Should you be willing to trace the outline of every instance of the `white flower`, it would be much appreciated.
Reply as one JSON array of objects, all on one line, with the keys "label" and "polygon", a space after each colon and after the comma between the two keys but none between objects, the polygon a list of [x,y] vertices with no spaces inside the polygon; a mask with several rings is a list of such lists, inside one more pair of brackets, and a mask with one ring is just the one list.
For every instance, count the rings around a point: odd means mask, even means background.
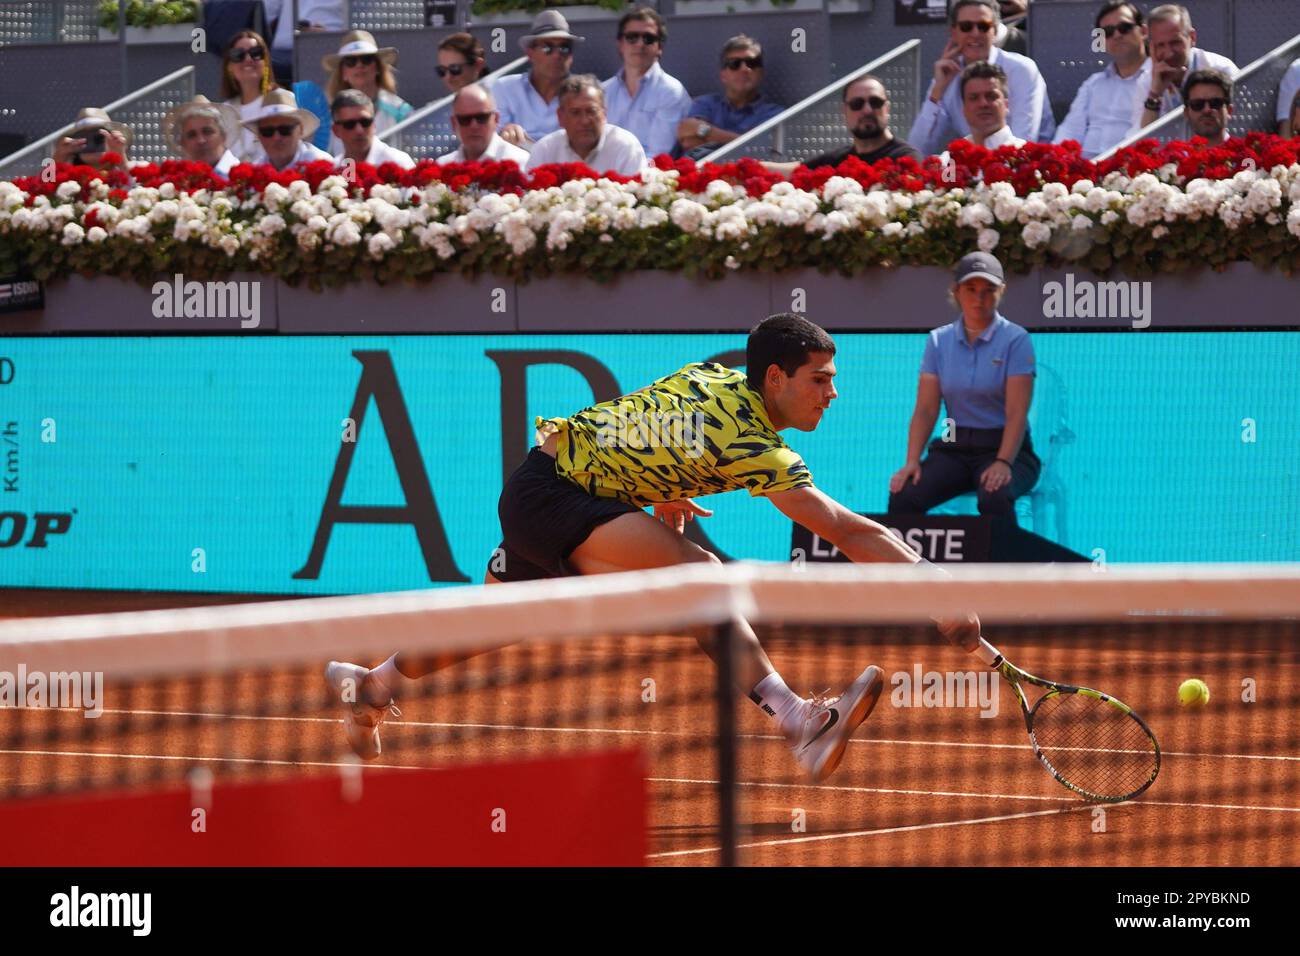
[{"label": "white flower", "polygon": [[173,199],[176,195],[176,188],[173,182],[164,182],[158,189],[158,195],[163,199],[168,200]]},{"label": "white flower", "polygon": [[394,242],[387,234],[381,232],[370,237],[367,246],[367,250],[370,256],[377,258],[382,258],[383,254],[394,248]]},{"label": "white flower", "polygon": [[108,235],[105,229],[99,226],[93,226],[86,232],[86,240],[91,243],[99,243],[104,241]]},{"label": "white flower", "polygon": [[1021,235],[1026,247],[1033,249],[1045,244],[1051,239],[1051,229],[1046,224],[1039,222],[1030,222],[1024,226]]},{"label": "white flower", "polygon": [[1101,217],[1101,224],[1108,226],[1119,220],[1119,214],[1112,210],[1106,210]]},{"label": "white flower", "polygon": [[57,187],[56,192],[59,198],[66,200],[71,200],[80,195],[81,187],[79,183],[72,181],[66,181]]},{"label": "white flower", "polygon": [[1169,233],[1168,227],[1161,225],[1157,225],[1152,229],[1151,236],[1156,239],[1162,238]]},{"label": "white flower", "polygon": [[995,229],[981,229],[978,234],[977,241],[978,247],[981,251],[990,252],[997,246],[1000,240],[1000,235]]},{"label": "white flower", "polygon": [[270,237],[284,230],[286,224],[284,218],[277,214],[271,214],[263,218],[257,225],[257,230],[264,236]]},{"label": "white flower", "polygon": [[350,218],[337,224],[331,231],[329,235],[329,240],[336,245],[346,247],[358,244],[361,240],[361,233],[357,223]]},{"label": "white flower", "polygon": [[1071,221],[1071,226],[1074,231],[1086,231],[1092,227],[1093,221],[1086,215],[1079,214],[1073,217]]},{"label": "white flower", "polygon": [[674,224],[684,232],[688,233],[694,233],[698,231],[703,223],[708,211],[705,206],[693,200],[681,198],[674,200],[669,210],[669,214]]},{"label": "white flower", "polygon": [[1288,213],[1286,221],[1288,231],[1300,239],[1300,205],[1293,205]]},{"label": "white flower", "polygon": [[85,231],[78,223],[68,223],[63,227],[61,243],[64,245],[73,245],[80,244],[85,237]]},{"label": "white flower", "polygon": [[898,236],[904,231],[904,227],[902,223],[895,221],[884,223],[880,230],[882,235],[886,237],[893,238]]}]

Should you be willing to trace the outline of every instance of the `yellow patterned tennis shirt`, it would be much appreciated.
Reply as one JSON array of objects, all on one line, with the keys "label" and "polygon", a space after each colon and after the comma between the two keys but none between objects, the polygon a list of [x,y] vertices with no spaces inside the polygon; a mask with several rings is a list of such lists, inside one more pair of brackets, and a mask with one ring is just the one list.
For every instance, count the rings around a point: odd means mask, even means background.
[{"label": "yellow patterned tennis shirt", "polygon": [[744,373],[713,363],[693,363],[635,393],[589,407],[568,418],[537,419],[539,445],[550,433],[560,433],[556,471],[595,497],[617,498],[639,507],[746,488],[753,497],[813,485],[813,479],[801,457],[786,445],[769,420],[761,395],[748,384]]}]

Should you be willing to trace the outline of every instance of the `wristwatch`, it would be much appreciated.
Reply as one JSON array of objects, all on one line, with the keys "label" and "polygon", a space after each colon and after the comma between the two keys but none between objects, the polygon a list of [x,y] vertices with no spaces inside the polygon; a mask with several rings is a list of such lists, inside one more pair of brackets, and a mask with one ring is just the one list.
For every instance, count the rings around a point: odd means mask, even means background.
[{"label": "wristwatch", "polygon": [[1161,98],[1157,96],[1149,96],[1144,102],[1144,108],[1157,113],[1161,107]]},{"label": "wristwatch", "polygon": [[713,128],[708,122],[701,122],[697,125],[696,134],[699,138],[704,139],[709,136]]}]

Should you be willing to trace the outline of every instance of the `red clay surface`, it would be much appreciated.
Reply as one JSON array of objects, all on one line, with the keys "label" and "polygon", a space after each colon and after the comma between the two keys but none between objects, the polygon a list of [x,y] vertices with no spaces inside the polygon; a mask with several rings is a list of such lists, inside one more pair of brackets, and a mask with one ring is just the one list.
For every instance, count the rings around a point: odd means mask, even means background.
[{"label": "red clay surface", "polygon": [[[886,645],[816,647],[776,640],[769,648],[774,663],[797,692],[839,690],[868,663],[880,664],[888,678],[880,704],[852,741],[837,774],[816,787],[801,777],[773,724],[746,700],[739,700],[741,862],[752,865],[1298,865],[1300,856],[1300,651],[1156,652],[1127,648],[1090,653],[1063,647],[1006,646],[1008,657],[1033,671],[1110,691],[1144,715],[1165,752],[1160,777],[1148,792],[1129,804],[1099,807],[1084,803],[1052,779],[1032,755],[1012,693],[999,687],[997,716],[981,717],[978,708],[897,706],[891,677],[920,663],[925,671],[975,670],[971,660],[952,648]],[[542,692],[526,687],[459,687],[436,698],[403,702],[403,717],[384,725],[385,765],[400,768],[441,762],[624,746],[643,749],[649,757],[649,864],[708,865],[717,863],[715,716],[712,665],[688,638],[588,641],[581,664],[635,661],[597,675],[559,676]],[[345,766],[338,720],[326,708],[271,718],[256,715],[267,694],[299,695],[317,681],[315,668],[277,678],[282,683],[269,689],[260,678],[115,704],[95,723],[117,735],[108,743],[0,753],[0,789],[39,779],[88,780],[217,757],[292,771]],[[224,603],[212,596],[107,594],[86,592],[2,592],[4,617]],[[516,647],[478,658],[459,673],[493,680],[539,659]],[[1205,710],[1188,711],[1176,706],[1177,685],[1189,675],[1205,679],[1215,695]],[[199,713],[192,728],[127,725],[143,712],[169,713]],[[1246,677],[1257,685],[1255,703],[1240,700]],[[445,741],[448,733],[472,737],[457,747]],[[46,719],[80,721],[80,715],[64,713]],[[654,701],[647,700],[646,679],[654,681]]]}]

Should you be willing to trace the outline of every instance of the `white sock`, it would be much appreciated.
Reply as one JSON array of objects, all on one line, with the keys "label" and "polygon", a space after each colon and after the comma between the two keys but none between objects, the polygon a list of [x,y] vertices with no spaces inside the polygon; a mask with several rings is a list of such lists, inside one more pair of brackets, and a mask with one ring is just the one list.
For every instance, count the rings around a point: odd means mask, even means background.
[{"label": "white sock", "polygon": [[750,697],[763,711],[776,720],[782,732],[788,736],[800,728],[806,703],[803,699],[793,693],[778,673],[773,672],[757,684],[750,693]]},{"label": "white sock", "polygon": [[409,678],[398,670],[395,663],[396,653],[382,664],[370,671],[362,687],[362,696],[373,706],[386,706],[391,699],[402,697],[414,692],[419,683],[419,678]]}]

